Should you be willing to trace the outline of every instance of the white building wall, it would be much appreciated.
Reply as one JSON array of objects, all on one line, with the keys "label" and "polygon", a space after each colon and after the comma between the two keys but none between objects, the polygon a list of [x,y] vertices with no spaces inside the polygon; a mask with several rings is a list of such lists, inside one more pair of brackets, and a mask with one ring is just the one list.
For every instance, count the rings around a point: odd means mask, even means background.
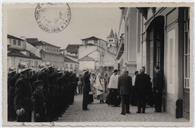
[{"label": "white building wall", "polygon": [[[21,49],[25,49],[26,47],[26,43],[24,41],[16,39],[8,38],[8,41],[7,39],[9,46],[10,44],[10,48]],[[15,43],[14,44],[14,42],[15,42]]]},{"label": "white building wall", "polygon": [[[136,49],[137,49],[136,45],[137,41],[137,37],[138,33],[136,31],[137,28],[136,27],[138,23],[137,22],[137,9],[135,8],[128,8],[126,11],[125,16],[125,20],[124,24],[120,24],[125,26],[125,30],[124,43],[124,51],[122,56],[119,61],[121,65],[121,68],[126,68],[126,70],[128,70],[131,75],[137,70],[136,59],[137,61],[136,53]],[[123,28],[123,26],[120,27]],[[133,17],[135,18],[132,18]]]},{"label": "white building wall", "polygon": [[57,68],[63,68],[64,66],[64,59],[63,55],[55,54],[48,53],[44,53],[43,52],[42,57],[43,62],[49,62]]},{"label": "white building wall", "polygon": [[79,64],[78,63],[64,62],[64,65],[62,69],[66,70],[67,71],[77,71],[79,67]]},{"label": "white building wall", "polygon": [[77,57],[80,59],[83,57],[88,55],[96,60],[100,59],[99,58],[99,54],[97,50],[97,46],[85,45],[87,46],[80,46],[78,52],[79,56]]},{"label": "white building wall", "polygon": [[40,53],[40,49],[38,49],[27,42],[25,40],[26,46],[26,50],[30,51],[31,52],[36,55],[36,56],[41,57]]},{"label": "white building wall", "polygon": [[115,56],[109,53],[105,52],[104,56],[103,57],[103,66],[114,66],[115,60]]},{"label": "white building wall", "polygon": [[81,71],[87,69],[91,70],[95,70],[96,65],[94,61],[80,61],[79,64],[79,70]]},{"label": "white building wall", "polygon": [[43,62],[41,60],[37,59],[23,58],[22,57],[8,56],[8,67],[12,67],[16,69],[18,69],[18,67],[19,63],[23,62],[27,63],[28,67],[31,67],[38,68],[38,66]]}]

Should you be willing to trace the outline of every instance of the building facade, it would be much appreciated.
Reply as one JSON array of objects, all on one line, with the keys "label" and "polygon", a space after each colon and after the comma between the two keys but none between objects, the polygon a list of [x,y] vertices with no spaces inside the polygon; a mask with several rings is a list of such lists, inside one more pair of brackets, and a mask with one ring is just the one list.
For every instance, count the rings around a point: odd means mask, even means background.
[{"label": "building facade", "polygon": [[79,59],[79,70],[82,71],[88,69],[86,70],[93,71],[97,69],[96,64],[96,63],[95,59],[89,56],[85,56]]},{"label": "building facade", "polygon": [[183,114],[185,118],[190,118],[190,82],[191,84],[190,73],[191,54],[190,47],[190,9],[182,7],[174,8],[168,8],[164,7],[160,8],[153,8],[121,8],[122,13],[120,26],[121,28],[119,32],[121,37],[120,40],[120,44],[116,58],[117,58],[119,65],[118,67],[121,68],[120,65],[124,66],[124,60],[126,59],[130,62],[125,65],[129,66],[133,66],[135,70],[139,70],[143,66],[145,66],[147,75],[148,73],[153,80],[154,68],[155,66],[159,66],[164,76],[164,85],[165,89],[163,101],[163,105],[164,111],[171,113],[174,117],[176,113],[176,102],[179,98],[183,100]]},{"label": "building facade", "polygon": [[132,76],[137,69],[137,65],[136,60],[137,59],[136,52],[137,54],[136,48],[137,40],[136,36],[137,36],[136,30],[137,30],[136,26],[137,20],[136,18],[132,18],[132,17],[136,17],[137,13],[137,9],[135,8],[121,8],[122,14],[121,13],[121,18],[119,28],[119,45],[117,54],[116,58],[118,65],[119,70],[123,68],[126,68]]},{"label": "building facade", "polygon": [[25,63],[27,64],[29,68],[33,68],[37,69],[40,64],[41,62],[42,64],[42,60],[39,54],[37,53],[36,48],[29,44],[24,40],[20,38],[11,35],[7,35],[8,47],[8,64],[8,68],[11,67],[17,70],[20,63]]},{"label": "building facade", "polygon": [[64,70],[69,71],[73,71],[77,72],[79,68],[79,66],[78,62],[71,59],[65,56],[64,57]]},{"label": "building facade", "polygon": [[42,63],[46,63],[50,62],[49,63],[57,68],[62,69],[64,69],[64,56],[60,51],[60,47],[50,44],[44,41],[40,41],[36,38],[27,38],[26,40],[32,45],[36,47],[36,48],[40,50],[40,54],[42,59]]},{"label": "building facade", "polygon": [[[93,36],[88,38],[82,39],[82,45],[79,46],[79,63],[80,65],[80,62],[81,58],[85,57],[89,57],[93,59],[94,61],[90,63],[95,63],[93,69],[98,70],[96,69],[105,68],[113,67],[113,63],[115,63],[115,55],[116,55],[113,51],[112,47],[115,46],[113,41],[112,44],[114,46],[108,45],[112,43],[110,43],[102,39]],[[82,67],[84,66],[80,66],[78,67]],[[91,59],[90,60],[91,62]]]}]

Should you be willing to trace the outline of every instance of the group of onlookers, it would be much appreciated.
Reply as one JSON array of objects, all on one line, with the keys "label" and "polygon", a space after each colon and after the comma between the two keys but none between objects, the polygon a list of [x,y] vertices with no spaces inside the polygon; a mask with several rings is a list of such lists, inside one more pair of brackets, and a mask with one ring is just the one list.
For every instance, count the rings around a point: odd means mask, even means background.
[{"label": "group of onlookers", "polygon": [[86,70],[83,76],[83,110],[88,110],[87,105],[93,101],[89,101],[95,97],[102,103],[106,102],[109,106],[120,106],[121,104],[121,114],[124,115],[127,113],[130,113],[130,104],[134,106],[137,106],[137,113],[145,113],[146,104],[147,105],[154,106],[155,110],[155,112],[161,112],[162,110],[162,96],[164,87],[163,86],[163,75],[158,66],[155,67],[154,75],[152,81],[149,75],[145,73],[145,67],[141,67],[140,71],[136,71],[132,78],[131,76],[130,76],[128,71],[124,69],[124,70],[120,71],[120,75],[118,70],[114,70],[112,75],[106,79],[104,74],[102,73],[97,73],[97,75]]}]

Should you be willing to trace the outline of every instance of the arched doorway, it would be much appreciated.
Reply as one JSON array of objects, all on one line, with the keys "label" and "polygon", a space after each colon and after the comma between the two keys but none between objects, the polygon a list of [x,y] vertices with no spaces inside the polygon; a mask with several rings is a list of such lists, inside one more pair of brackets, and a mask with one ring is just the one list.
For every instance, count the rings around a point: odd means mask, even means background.
[{"label": "arched doorway", "polygon": [[[152,21],[147,29],[147,37],[146,54],[147,54],[146,57],[147,58],[146,65],[146,72],[150,75],[151,79],[153,79],[154,73],[154,68],[155,66],[159,66],[163,74],[164,74],[164,16],[158,16]],[[163,111],[165,111],[165,96],[163,99]]]}]

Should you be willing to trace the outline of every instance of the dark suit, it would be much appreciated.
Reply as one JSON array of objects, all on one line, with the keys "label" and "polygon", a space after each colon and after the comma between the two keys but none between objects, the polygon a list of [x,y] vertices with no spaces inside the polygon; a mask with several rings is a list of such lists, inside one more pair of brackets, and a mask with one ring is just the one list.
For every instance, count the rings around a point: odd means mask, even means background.
[{"label": "dark suit", "polygon": [[156,112],[161,112],[162,102],[162,98],[163,84],[163,76],[161,72],[159,71],[160,72],[156,72],[154,75],[153,81],[154,89],[154,95],[155,109]]},{"label": "dark suit", "polygon": [[145,113],[146,102],[146,98],[148,95],[149,89],[150,91],[150,86],[151,84],[149,75],[145,74],[146,73],[142,73],[136,76],[135,84],[135,88],[137,93],[138,102],[137,106],[138,104],[138,113],[140,113],[142,109],[142,114],[143,113]]},{"label": "dark suit", "polygon": [[84,75],[83,80],[84,85],[83,90],[83,102],[82,106],[83,110],[87,110],[88,109],[87,106],[89,103],[89,99],[90,85],[90,75],[87,71]]},{"label": "dark suit", "polygon": [[123,75],[119,77],[118,84],[118,85],[120,92],[121,97],[122,111],[121,113],[124,114],[129,113],[129,101],[131,89],[132,83],[132,78],[129,76],[125,74],[123,74]]}]

